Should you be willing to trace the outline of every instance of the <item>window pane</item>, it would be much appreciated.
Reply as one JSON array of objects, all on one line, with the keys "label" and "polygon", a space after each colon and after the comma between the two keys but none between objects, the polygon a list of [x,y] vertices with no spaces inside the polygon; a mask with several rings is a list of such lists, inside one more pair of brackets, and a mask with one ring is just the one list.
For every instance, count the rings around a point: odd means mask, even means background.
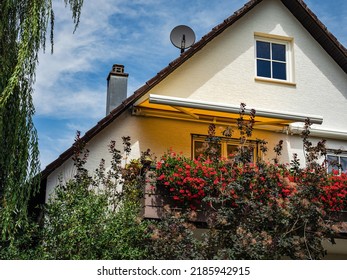
[{"label": "window pane", "polygon": [[340,157],[340,162],[342,170],[342,172],[346,172],[347,170],[347,157]]},{"label": "window pane", "polygon": [[257,58],[261,58],[270,59],[270,43],[266,42],[257,41],[256,44],[256,46]]},{"label": "window pane", "polygon": [[286,64],[284,63],[277,62],[273,62],[272,67],[273,65],[273,78],[278,79],[286,80]]},{"label": "window pane", "polygon": [[285,45],[272,43],[272,60],[284,61],[285,63],[286,59],[286,54]]},{"label": "window pane", "polygon": [[264,77],[272,78],[271,77],[271,66],[270,61],[259,60],[258,58],[257,63],[257,76]]},{"label": "window pane", "polygon": [[229,157],[231,155],[235,155],[237,153],[238,149],[238,145],[227,145],[227,156]]},{"label": "window pane", "polygon": [[203,146],[204,142],[202,141],[194,141],[194,158],[197,159],[202,153],[203,155],[204,148],[203,150]]},{"label": "window pane", "polygon": [[[209,143],[204,141],[200,141],[196,140],[198,141],[194,141],[194,152],[193,156],[196,160],[199,156],[203,155],[206,151],[206,149],[209,145]],[[210,146],[209,150],[218,156],[221,157],[221,144],[218,144],[214,146]]]},{"label": "window pane", "polygon": [[338,167],[339,161],[338,163],[338,158],[337,156],[327,155],[328,168],[328,172],[331,173],[332,173],[333,168],[334,170],[338,170],[339,169]]}]

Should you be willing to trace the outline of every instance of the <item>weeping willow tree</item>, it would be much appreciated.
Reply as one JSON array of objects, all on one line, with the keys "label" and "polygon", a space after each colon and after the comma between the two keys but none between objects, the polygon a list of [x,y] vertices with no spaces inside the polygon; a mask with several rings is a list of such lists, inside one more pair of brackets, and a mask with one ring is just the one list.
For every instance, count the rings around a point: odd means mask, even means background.
[{"label": "weeping willow tree", "polygon": [[[46,34],[48,33],[53,51],[54,14],[51,0],[0,0],[0,220],[1,240],[11,240],[19,230],[26,226],[28,219],[28,204],[31,197],[38,191],[40,166],[39,161],[38,138],[32,119],[35,112],[32,97],[36,68],[38,61],[38,54],[40,50],[45,50]],[[83,0],[64,0],[65,6],[70,7],[76,30],[79,21]]]}]

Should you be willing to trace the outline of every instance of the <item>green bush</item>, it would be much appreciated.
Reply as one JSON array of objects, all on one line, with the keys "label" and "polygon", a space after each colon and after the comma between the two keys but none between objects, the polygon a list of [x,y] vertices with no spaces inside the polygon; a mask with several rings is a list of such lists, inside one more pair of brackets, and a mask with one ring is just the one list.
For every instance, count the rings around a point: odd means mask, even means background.
[{"label": "green bush", "polygon": [[60,188],[56,191],[56,197],[47,205],[45,215],[45,225],[43,231],[43,238],[42,251],[44,259],[142,259],[145,255],[145,251],[141,247],[141,241],[144,237],[144,225],[138,219],[137,213],[139,209],[137,205],[126,201],[118,205],[117,209],[112,209],[109,205],[107,196],[103,193],[98,192],[93,189],[87,189],[89,185],[85,185],[80,182],[70,182],[66,185],[66,189]]},{"label": "green bush", "polygon": [[[115,148],[115,142],[111,142],[109,149],[112,155],[111,170],[106,173],[103,160],[93,178],[84,167],[88,157],[88,151],[84,149],[84,144],[77,138],[75,145],[76,149],[74,161],[77,172],[74,178],[67,183],[57,187],[53,196],[45,208],[45,218],[42,243],[40,247],[40,254],[43,259],[140,259],[146,257],[146,248],[142,246],[144,244],[146,224],[139,219],[139,184],[142,180],[140,163],[133,162],[124,169],[120,167],[121,161],[120,151]],[[131,179],[128,184],[121,179],[121,171]],[[125,149],[129,149],[128,138],[124,138]],[[119,186],[123,186],[126,191],[122,192]]]}]

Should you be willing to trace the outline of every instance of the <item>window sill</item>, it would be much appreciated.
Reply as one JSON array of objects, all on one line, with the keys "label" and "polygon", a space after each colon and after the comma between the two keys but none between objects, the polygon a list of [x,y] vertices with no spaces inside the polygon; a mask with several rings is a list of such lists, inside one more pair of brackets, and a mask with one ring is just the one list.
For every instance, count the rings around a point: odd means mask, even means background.
[{"label": "window sill", "polygon": [[277,84],[289,85],[290,86],[296,87],[296,83],[286,81],[271,79],[265,78],[255,77],[255,81],[262,82],[272,83]]}]

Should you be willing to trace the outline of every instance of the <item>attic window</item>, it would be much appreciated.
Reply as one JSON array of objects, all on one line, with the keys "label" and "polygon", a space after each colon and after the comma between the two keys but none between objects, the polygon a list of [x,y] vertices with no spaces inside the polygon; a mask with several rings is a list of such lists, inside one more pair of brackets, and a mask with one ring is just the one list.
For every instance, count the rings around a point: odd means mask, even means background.
[{"label": "attic window", "polygon": [[256,79],[272,81],[286,82],[293,83],[293,76],[292,49],[292,38],[285,37],[266,34],[261,34],[262,36],[256,35],[255,38],[255,55],[256,75]]}]

